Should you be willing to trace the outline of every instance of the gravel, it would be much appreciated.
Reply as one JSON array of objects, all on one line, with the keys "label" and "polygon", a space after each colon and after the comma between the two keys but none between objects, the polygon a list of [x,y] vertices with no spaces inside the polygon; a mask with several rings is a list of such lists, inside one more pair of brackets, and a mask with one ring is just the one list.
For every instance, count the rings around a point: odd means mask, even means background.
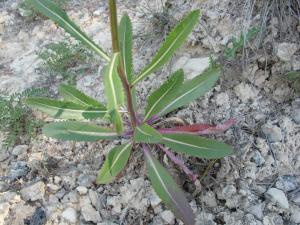
[{"label": "gravel", "polygon": [[289,203],[287,198],[284,192],[281,190],[274,188],[270,188],[266,193],[266,197],[268,198],[277,204],[281,207],[285,209],[289,209]]},{"label": "gravel", "polygon": [[[251,46],[238,54],[234,61],[223,60],[223,52],[226,46],[230,46],[232,36],[240,33],[243,19],[241,5],[234,1],[176,1],[167,1],[169,14],[174,20],[178,20],[191,9],[201,8],[203,13],[201,24],[197,25],[187,42],[177,53],[166,67],[145,79],[136,90],[139,99],[146,100],[150,92],[156,89],[172,72],[182,67],[186,75],[185,79],[190,79],[209,67],[209,55],[219,59],[223,65],[223,71],[218,82],[214,88],[203,96],[170,116],[191,123],[206,123],[219,124],[231,118],[238,120],[235,126],[224,133],[213,137],[234,146],[235,151],[233,155],[217,161],[202,180],[194,184],[173,164],[162,160],[186,195],[197,217],[196,225],[279,225],[286,224],[295,225],[300,223],[300,179],[299,175],[300,167],[300,99],[292,85],[284,80],[282,75],[299,67],[299,43],[289,40],[281,40],[275,34],[279,27],[275,19],[265,28],[270,30],[263,39],[263,48],[255,50],[255,54],[250,50],[256,46],[256,42],[251,42]],[[165,206],[152,188],[146,174],[143,157],[138,150],[133,153],[132,160],[121,176],[115,182],[105,185],[95,185],[97,173],[107,153],[115,144],[102,141],[95,143],[83,143],[63,142],[40,135],[30,141],[22,141],[10,151],[0,151],[0,225],[23,224],[25,219],[33,224],[92,224],[103,225],[126,224],[182,224]],[[57,93],[57,86],[61,81],[54,77],[50,80],[40,71],[36,53],[39,48],[50,42],[65,40],[64,32],[48,20],[37,18],[32,22],[25,21],[19,14],[16,0],[10,0],[0,4],[0,65],[0,91],[10,93],[33,87],[46,86],[53,93]],[[140,1],[120,1],[119,14],[127,12],[132,19],[134,27],[134,38],[135,71],[141,71],[144,66],[164,38],[163,34],[156,37],[149,23],[152,13],[144,13],[144,6],[148,6],[154,11],[161,8],[156,1],[138,0]],[[110,41],[107,6],[104,2],[80,1],[71,7],[67,7],[68,14],[98,43],[106,50],[110,49]],[[91,71],[76,75],[77,88],[94,97],[105,102],[102,76],[98,76],[98,67],[91,64]],[[201,177],[210,162],[183,155],[182,158],[191,170]],[[253,25],[260,25],[257,21],[261,13],[254,8],[253,14],[257,20],[252,21]],[[145,103],[139,102],[139,109],[141,113]],[[99,60],[100,73],[105,63]],[[155,37],[151,37],[139,35],[149,33]]]},{"label": "gravel", "polygon": [[45,190],[45,184],[42,182],[40,181],[36,183],[29,186],[23,188],[20,192],[22,196],[23,199],[27,201],[31,201],[42,200],[44,198]]}]

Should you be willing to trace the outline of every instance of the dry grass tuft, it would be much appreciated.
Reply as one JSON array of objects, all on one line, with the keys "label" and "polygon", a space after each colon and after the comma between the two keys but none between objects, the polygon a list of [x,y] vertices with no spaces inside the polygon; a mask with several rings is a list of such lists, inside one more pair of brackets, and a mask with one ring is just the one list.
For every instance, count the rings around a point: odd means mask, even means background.
[{"label": "dry grass tuft", "polygon": [[246,32],[250,28],[252,23],[258,24],[261,29],[261,39],[267,32],[270,25],[274,25],[278,31],[278,37],[275,38],[279,41],[288,41],[295,42],[299,41],[300,11],[300,0],[263,0],[265,1],[257,0],[246,0],[244,4],[243,13],[243,31]]}]

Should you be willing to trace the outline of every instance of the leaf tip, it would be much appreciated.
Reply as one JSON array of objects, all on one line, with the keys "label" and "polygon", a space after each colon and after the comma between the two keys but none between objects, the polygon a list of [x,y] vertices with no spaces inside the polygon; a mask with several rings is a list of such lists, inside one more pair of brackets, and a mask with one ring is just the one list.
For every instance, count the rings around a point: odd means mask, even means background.
[{"label": "leaf tip", "polygon": [[201,10],[199,9],[195,9],[197,10],[193,10],[191,13],[191,14],[199,19],[199,18],[201,15]]}]

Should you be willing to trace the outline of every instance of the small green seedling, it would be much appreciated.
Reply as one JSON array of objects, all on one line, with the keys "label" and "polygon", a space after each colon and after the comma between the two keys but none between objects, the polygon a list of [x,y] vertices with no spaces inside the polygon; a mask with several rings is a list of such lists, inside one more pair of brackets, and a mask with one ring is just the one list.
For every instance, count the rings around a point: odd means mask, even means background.
[{"label": "small green seedling", "polygon": [[238,52],[240,50],[251,40],[255,38],[256,34],[260,31],[257,27],[251,27],[248,32],[244,33],[241,33],[240,38],[238,39],[235,37],[233,37],[231,43],[232,43],[232,47],[227,47],[225,50],[224,55],[226,59],[232,60],[236,58],[236,55]]},{"label": "small green seedling", "polygon": [[[41,13],[53,20],[67,32],[99,55],[108,63],[104,75],[104,82],[107,106],[87,96],[72,86],[62,84],[59,89],[60,94],[64,97],[64,101],[42,98],[28,98],[26,103],[54,117],[65,121],[55,122],[45,125],[43,129],[44,134],[50,137],[62,140],[87,141],[112,140],[122,140],[122,144],[113,148],[108,154],[97,178],[97,184],[105,184],[113,181],[125,167],[132,151],[142,151],[146,162],[147,171],[153,187],[158,195],[177,217],[186,224],[191,225],[195,224],[195,217],[189,204],[183,193],[178,187],[168,172],[152,154],[150,147],[155,147],[162,150],[168,157],[194,180],[197,178],[172,151],[206,159],[218,159],[232,154],[232,148],[226,144],[202,137],[199,135],[219,133],[227,129],[235,122],[231,119],[222,125],[214,126],[206,124],[198,124],[168,128],[162,128],[158,126],[157,121],[169,113],[185,105],[203,95],[215,85],[220,73],[220,68],[214,64],[207,71],[191,80],[185,81],[183,70],[178,70],[154,92],[149,96],[143,116],[137,113],[136,106],[136,85],[145,78],[159,69],[170,60],[177,49],[182,45],[197,23],[201,12],[197,10],[191,12],[171,31],[162,45],[149,64],[136,76],[133,71],[132,60],[132,25],[128,16],[124,14],[118,26],[117,19],[116,0],[109,0],[113,54],[110,56],[106,53],[70,20],[66,13],[49,0],[30,0],[31,4]],[[96,124],[99,119],[107,119],[113,124],[109,127],[102,127]],[[86,120],[92,120],[89,124]]]}]

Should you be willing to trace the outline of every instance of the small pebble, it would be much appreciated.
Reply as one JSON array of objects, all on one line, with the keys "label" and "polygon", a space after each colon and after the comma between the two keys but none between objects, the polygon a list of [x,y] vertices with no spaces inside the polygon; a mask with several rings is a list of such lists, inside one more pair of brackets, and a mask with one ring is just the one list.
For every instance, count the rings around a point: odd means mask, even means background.
[{"label": "small pebble", "polygon": [[78,186],[76,189],[80,195],[84,195],[87,194],[88,190],[86,187],[82,186]]},{"label": "small pebble", "polygon": [[289,209],[289,203],[287,198],[284,192],[283,191],[276,188],[271,188],[266,192],[265,196],[275,203],[279,206],[285,209]]},{"label": "small pebble", "polygon": [[171,211],[167,210],[165,211],[163,211],[160,215],[163,220],[168,224],[174,224],[175,220],[175,216],[174,215]]},{"label": "small pebble", "polygon": [[41,200],[44,198],[45,190],[45,184],[42,182],[40,181],[34,184],[24,188],[20,191],[22,196],[24,200],[28,201],[28,200],[32,201]]},{"label": "small pebble", "polygon": [[68,208],[64,210],[62,214],[62,217],[69,222],[74,223],[78,222],[77,221],[77,213],[75,209],[73,208]]},{"label": "small pebble", "polygon": [[282,135],[281,130],[278,126],[270,124],[266,124],[262,127],[262,131],[268,140],[268,141],[272,143],[279,142],[282,140]]},{"label": "small pebble", "polygon": [[30,219],[26,219],[24,222],[24,224],[29,225],[44,225],[46,222],[46,214],[44,210],[45,209],[39,208],[38,207]]}]

